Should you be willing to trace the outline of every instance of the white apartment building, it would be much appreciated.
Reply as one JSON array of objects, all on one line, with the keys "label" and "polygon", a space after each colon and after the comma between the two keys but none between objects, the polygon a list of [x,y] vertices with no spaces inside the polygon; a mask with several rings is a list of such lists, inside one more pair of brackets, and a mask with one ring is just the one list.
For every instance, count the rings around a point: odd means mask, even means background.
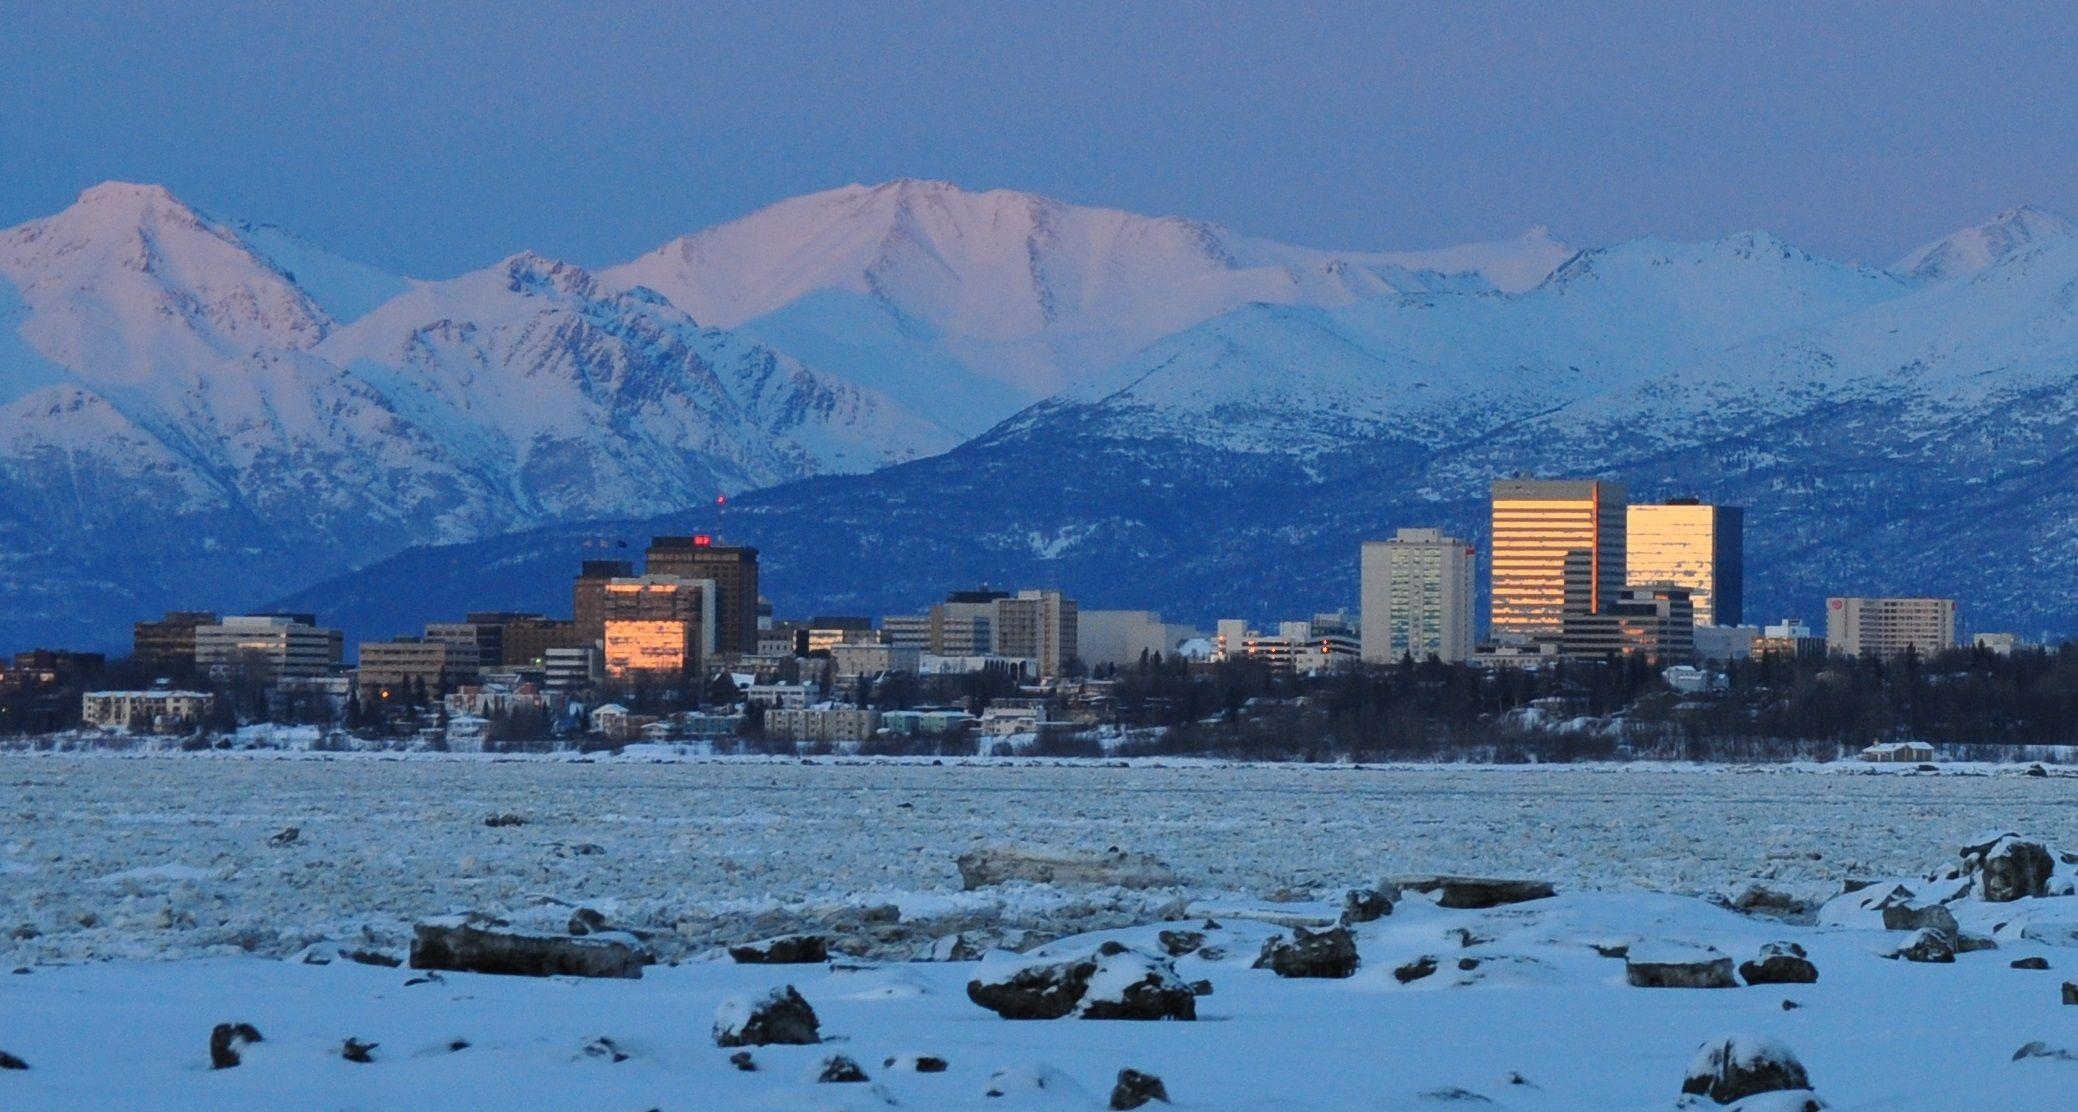
[{"label": "white apartment building", "polygon": [[1417,662],[1433,655],[1448,663],[1469,659],[1474,644],[1473,605],[1475,590],[1474,547],[1435,528],[1401,528],[1391,540],[1362,545],[1360,578],[1362,659],[1368,663],[1391,664],[1411,655]]},{"label": "white apartment building", "polygon": [[1957,606],[1955,599],[1919,597],[1833,597],[1828,599],[1826,642],[1828,652],[1850,656],[1892,657],[1913,649],[1923,658],[1956,646]]},{"label": "white apartment building", "polygon": [[765,736],[769,739],[820,742],[860,742],[871,738],[880,726],[880,712],[872,709],[847,706],[830,705],[814,707],[769,709],[764,713],[763,724]]},{"label": "white apartment building", "polygon": [[153,689],[140,691],[106,691],[85,693],[82,697],[82,716],[86,725],[99,728],[128,728],[134,723],[143,723],[153,730],[166,730],[193,725],[207,716],[214,708],[215,697],[208,693],[180,690]]}]

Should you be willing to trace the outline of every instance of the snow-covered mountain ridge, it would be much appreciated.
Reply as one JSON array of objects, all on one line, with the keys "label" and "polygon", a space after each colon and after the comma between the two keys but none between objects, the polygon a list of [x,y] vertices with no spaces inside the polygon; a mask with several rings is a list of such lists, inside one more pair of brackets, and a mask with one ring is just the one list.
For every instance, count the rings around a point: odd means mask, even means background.
[{"label": "snow-covered mountain ridge", "polygon": [[[318,609],[464,608],[504,590],[559,609],[571,550],[625,522],[710,519],[716,494],[732,495],[726,531],[767,548],[771,582],[793,605],[868,610],[915,603],[960,580],[1087,582],[1091,604],[1158,605],[1192,617],[1347,601],[1345,547],[1401,522],[1477,530],[1477,494],[1490,475],[1544,469],[1624,474],[1644,492],[1703,493],[1785,515],[1753,548],[1756,564],[1796,545],[1815,567],[1905,578],[1900,553],[1861,549],[1997,492],[2041,494],[1997,525],[2062,536],[2055,472],[2065,455],[2078,242],[2067,220],[2026,208],[1946,238],[1886,272],[1830,261],[1758,232],[1693,245],[1649,239],[1578,253],[1537,230],[1515,241],[1409,254],[1316,251],[1250,238],[1204,222],[1076,207],[1027,194],[906,181],[798,197],[599,272],[525,253],[443,282],[403,278],[329,255],[283,230],[201,215],[157,187],[108,183],[60,214],[0,233],[0,642],[117,643],[128,621],[169,605],[246,606],[415,547],[470,562],[501,544],[514,562],[458,564],[449,589],[413,554],[422,579],[305,598]],[[1749,594],[1774,606],[1799,602],[1820,580],[1800,569]],[[1970,575],[1955,553],[1953,575],[2017,606],[2020,583]],[[1845,498],[1836,516],[1848,543],[1828,547],[1836,522],[1809,520],[1810,497]]]},{"label": "snow-covered mountain ridge", "polygon": [[[637,542],[653,529],[718,529],[762,546],[772,595],[793,612],[907,612],[960,583],[1055,584],[1095,607],[1159,608],[1177,620],[1238,616],[1264,621],[1354,604],[1357,545],[1403,526],[1441,526],[1483,542],[1487,483],[1514,473],[1618,476],[1640,500],[1690,494],[1747,507],[1747,619],[1818,618],[1828,593],[1953,594],[1969,628],[2078,632],[2078,300],[2078,235],[2048,235],[2008,246],[1978,272],[1945,276],[1881,271],[1827,260],[1756,232],[1695,245],[1643,240],[1582,253],[1522,293],[1401,292],[1334,307],[1252,304],[1162,339],[1110,370],[1032,407],[952,452],[857,477],[811,480],[749,494],[727,508],[553,530],[444,551],[420,550],[298,597],[399,620],[385,602],[401,581],[483,592],[468,571],[478,561],[527,570],[491,588],[486,602],[551,606],[579,537],[597,532]],[[1990,225],[1949,238],[1961,244],[2000,238]]]}]

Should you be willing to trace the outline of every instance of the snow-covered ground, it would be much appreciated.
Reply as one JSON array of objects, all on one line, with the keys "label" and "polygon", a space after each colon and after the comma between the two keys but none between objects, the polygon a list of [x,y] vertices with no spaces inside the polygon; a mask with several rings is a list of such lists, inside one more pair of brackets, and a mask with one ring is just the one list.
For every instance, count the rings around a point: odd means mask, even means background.
[{"label": "snow-covered ground", "polygon": [[[1993,935],[2000,947],[1934,966],[1884,958],[1904,940],[1847,902],[1805,926],[1737,913],[1700,898],[1762,879],[1789,895],[1831,896],[1847,881],[1922,875],[1990,826],[2078,848],[2071,780],[2018,775],[1852,776],[1728,769],[1134,767],[228,758],[10,757],[0,762],[0,945],[19,976],[0,976],[0,1045],[32,1068],[0,1073],[0,1107],[464,1107],[623,1108],[1103,1106],[1120,1068],[1161,1074],[1179,1108],[1430,1107],[1484,1100],[1514,1108],[1669,1108],[1703,1039],[1740,1033],[1770,1036],[1794,1049],[1833,1108],[2067,1108],[2078,1060],[2012,1055],[2035,1040],[2078,1054],[2078,1013],[2058,1001],[2078,962],[2062,924],[2078,921],[2078,897],[1955,906],[1964,929]],[[1003,1021],[965,997],[977,963],[917,961],[956,933],[977,945],[1066,953],[1110,937],[1156,952],[1159,927],[1201,927],[1221,956],[1177,958],[1180,977],[1212,982],[1195,1022]],[[558,928],[578,905],[650,936],[661,958],[639,981],[461,975],[407,987],[412,970],[282,959],[324,939],[402,956],[412,921],[465,909]],[[1350,980],[1286,980],[1249,966],[1276,917],[1331,916],[1344,886],[1423,871],[1535,876],[1558,884],[1559,897],[1485,911],[1446,910],[1411,892],[1389,918],[1355,927],[1362,965]],[[1143,889],[1014,884],[963,892],[956,856],[993,842],[1149,852],[1175,869],[1177,886]],[[1611,946],[1712,946],[1740,962],[1777,939],[1800,943],[1822,973],[1818,984],[1699,990],[1630,988]],[[708,1030],[724,999],[795,985],[819,1013],[828,1046],[754,1048],[760,1071],[737,1071]],[[797,929],[825,930],[872,960],[797,966],[733,965],[713,947]],[[208,1070],[209,1028],[235,1020],[267,1035],[237,1070]],[[873,1079],[865,1085],[814,1084],[816,1066],[831,1052],[853,1056]],[[1046,1089],[986,1097],[999,1070],[1050,1079]],[[946,1073],[907,1073],[882,1064],[903,1053],[943,1056]],[[369,1065],[339,1058],[347,1036],[379,1044]],[[1402,984],[1395,969],[1434,956],[1437,972]],[[583,1050],[602,1035],[628,1056],[618,1063]],[[2009,968],[2028,955],[2047,958],[2048,972]]]}]

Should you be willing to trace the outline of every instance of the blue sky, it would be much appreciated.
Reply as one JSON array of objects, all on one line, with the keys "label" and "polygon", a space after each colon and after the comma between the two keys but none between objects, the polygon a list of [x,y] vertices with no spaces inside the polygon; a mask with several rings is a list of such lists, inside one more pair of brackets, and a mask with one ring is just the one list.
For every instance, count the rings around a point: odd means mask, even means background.
[{"label": "blue sky", "polygon": [[1918,243],[2021,202],[2078,212],[2078,42],[2069,5],[1773,4],[809,4],[773,0],[749,4],[87,4],[24,0],[0,13],[0,226],[52,212],[103,178],[157,181],[211,211],[275,222],[345,254],[422,276],[451,275],[526,247],[589,265],[618,261],[686,232],[800,192],[907,175],[1038,191],[1077,202],[1210,218],[1254,234],[1325,247],[1408,248],[1511,235],[1539,223],[1582,245],[1650,234],[1695,238],[1759,226],[1826,253],[1882,264]]}]

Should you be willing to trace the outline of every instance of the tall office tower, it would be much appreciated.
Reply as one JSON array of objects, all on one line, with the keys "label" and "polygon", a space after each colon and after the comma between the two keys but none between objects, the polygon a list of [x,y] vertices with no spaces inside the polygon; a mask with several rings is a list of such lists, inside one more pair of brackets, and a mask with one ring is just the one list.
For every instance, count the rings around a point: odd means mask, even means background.
[{"label": "tall office tower", "polygon": [[717,588],[717,634],[715,652],[750,655],[758,652],[759,577],[757,548],[716,545],[711,536],[702,534],[689,536],[655,536],[646,552],[645,574],[674,576],[689,580],[712,580]]},{"label": "tall office tower", "polygon": [[342,661],[343,644],[341,631],[316,627],[311,615],[243,615],[225,617],[217,624],[196,626],[196,665],[198,670],[227,675],[240,674],[267,682],[285,678],[325,676]]},{"label": "tall office tower", "polygon": [[1924,657],[1956,646],[1957,607],[1955,599],[1918,597],[1908,598],[1836,597],[1828,599],[1826,643],[1829,652],[1852,656],[1892,657],[1911,650]]},{"label": "tall office tower", "polygon": [[609,679],[628,679],[640,674],[684,676],[697,672],[714,649],[717,635],[717,594],[711,581],[693,581],[673,576],[650,575],[609,580],[604,593],[604,665]]},{"label": "tall office tower", "polygon": [[1492,483],[1492,593],[1490,631],[1494,638],[1554,639],[1562,634],[1565,605],[1565,563],[1568,552],[1585,552],[1589,567],[1587,607],[1592,613],[1615,601],[1625,582],[1625,489],[1621,484],[1595,480],[1542,480],[1508,479]]},{"label": "tall office tower", "polygon": [[1710,505],[1690,498],[1669,500],[1666,504],[1632,504],[1628,506],[1625,546],[1626,579],[1629,586],[1675,585],[1689,590],[1693,604],[1695,622],[1699,627],[1740,625],[1743,613],[1743,509]]},{"label": "tall office tower", "polygon": [[196,627],[218,624],[218,615],[211,612],[168,611],[160,621],[136,621],[133,630],[133,657],[139,665],[183,674],[195,665]]},{"label": "tall office tower", "polygon": [[955,656],[983,655],[990,652],[992,643],[991,626],[996,601],[1009,597],[1004,591],[982,590],[952,592],[944,602],[934,605],[929,613],[929,649],[933,654]]},{"label": "tall office tower", "polygon": [[1431,655],[1449,663],[1468,659],[1473,646],[1474,547],[1437,529],[1400,529],[1390,541],[1362,544],[1360,580],[1362,660],[1371,663],[1393,663],[1409,655],[1420,661]]},{"label": "tall office tower", "polygon": [[1060,676],[1068,660],[1075,656],[1079,635],[1077,603],[1052,590],[1024,590],[1014,598],[997,598],[991,620],[991,650],[995,655],[1036,660],[1041,675]]},{"label": "tall office tower", "polygon": [[581,646],[597,646],[602,642],[604,634],[604,613],[606,585],[614,579],[627,578],[634,574],[631,562],[619,560],[587,560],[582,563],[573,591],[573,611],[577,642]]}]

